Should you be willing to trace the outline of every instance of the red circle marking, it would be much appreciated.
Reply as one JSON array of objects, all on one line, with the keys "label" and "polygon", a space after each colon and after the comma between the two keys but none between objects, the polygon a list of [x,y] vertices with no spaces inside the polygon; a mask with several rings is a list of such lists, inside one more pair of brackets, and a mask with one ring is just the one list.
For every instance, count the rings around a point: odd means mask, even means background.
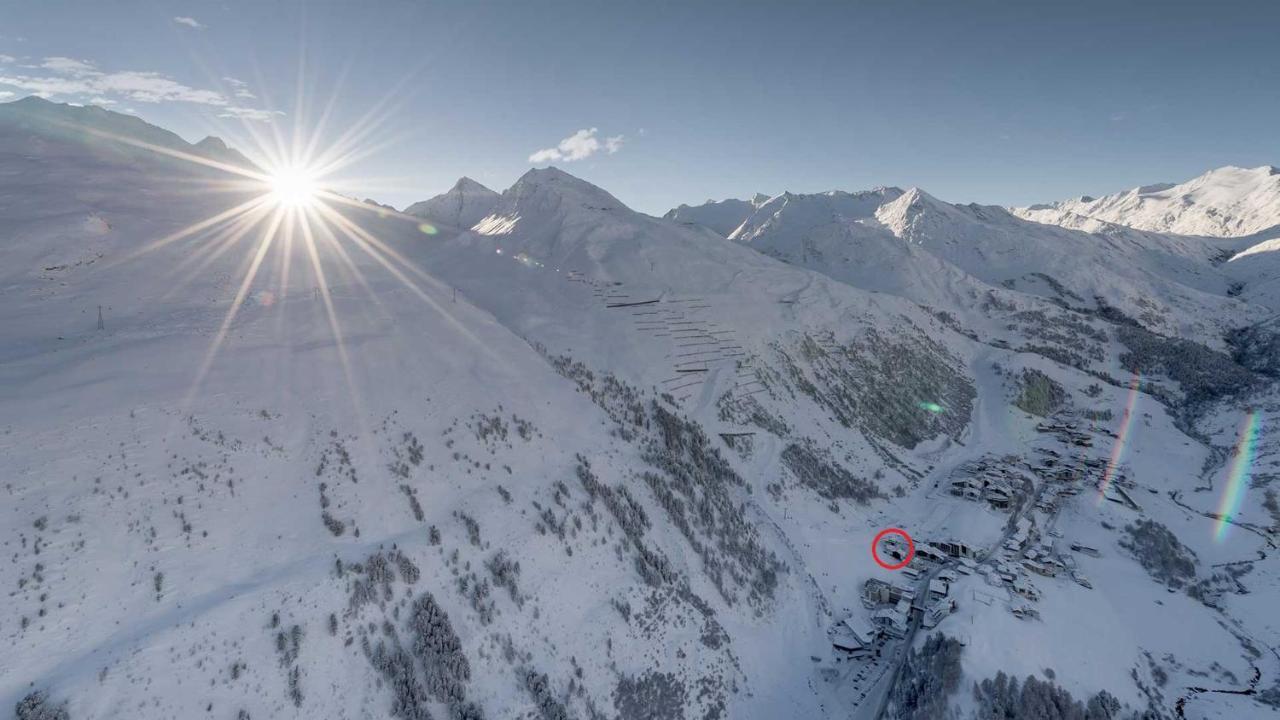
[{"label": "red circle marking", "polygon": [[[888,528],[878,533],[873,540],[871,550],[874,560],[880,567],[890,570],[898,570],[908,565],[914,557],[915,551],[914,544],[910,536],[904,531],[898,528]],[[888,535],[897,535],[902,537],[907,543],[907,553],[905,559],[896,564],[888,564],[879,557],[877,547],[880,541]]]}]

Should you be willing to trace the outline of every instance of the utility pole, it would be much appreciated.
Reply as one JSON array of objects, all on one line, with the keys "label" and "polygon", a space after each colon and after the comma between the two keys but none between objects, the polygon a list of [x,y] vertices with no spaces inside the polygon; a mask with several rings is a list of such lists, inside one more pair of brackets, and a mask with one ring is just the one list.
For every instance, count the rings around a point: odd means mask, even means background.
[{"label": "utility pole", "polygon": [[104,323],[102,311],[102,306],[98,305],[97,330],[104,330]]}]

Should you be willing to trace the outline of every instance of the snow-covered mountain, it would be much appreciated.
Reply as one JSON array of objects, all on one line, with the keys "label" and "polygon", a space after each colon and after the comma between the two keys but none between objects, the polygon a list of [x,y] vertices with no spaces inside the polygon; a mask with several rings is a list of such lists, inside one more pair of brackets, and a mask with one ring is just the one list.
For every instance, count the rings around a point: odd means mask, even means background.
[{"label": "snow-covered mountain", "polygon": [[498,193],[467,177],[463,177],[447,192],[409,206],[403,211],[407,214],[423,218],[449,227],[465,229],[469,228],[488,215],[500,197]]},{"label": "snow-covered mountain", "polygon": [[808,195],[785,193],[762,204],[728,236],[773,257],[820,272],[857,287],[900,295],[932,307],[965,314],[977,294],[1017,291],[1021,298],[1005,297],[1004,302],[1025,305],[1029,297],[1040,297],[1056,305],[1089,311],[1113,307],[1161,333],[1219,341],[1227,328],[1264,317],[1268,309],[1247,307],[1227,295],[1235,276],[1214,264],[1228,248],[1210,239],[1163,235],[1113,226],[1090,232],[1059,228],[1024,220],[999,207],[948,204],[919,189],[881,188],[860,193],[832,192]]},{"label": "snow-covered mountain", "polygon": [[[950,205],[916,190],[776,196],[662,220],[633,211],[606,191],[556,169],[531,170],[498,196],[461,181],[432,211],[403,216],[374,205],[336,207],[358,233],[328,221],[288,241],[270,239],[271,216],[206,222],[251,197],[191,192],[212,170],[99,144],[98,123],[151,139],[163,130],[50,104],[50,122],[10,122],[0,104],[0,460],[3,481],[0,633],[17,662],[0,660],[0,704],[34,717],[871,718],[923,718],[921,707],[982,716],[1009,691],[997,674],[1038,678],[1006,708],[1040,707],[1043,693],[1066,693],[1111,717],[1264,717],[1280,685],[1280,629],[1275,620],[1275,438],[1257,437],[1248,500],[1218,523],[1240,425],[1280,423],[1265,306],[1235,297],[1213,241],[1128,230],[1085,233],[1030,223],[997,208]],[[901,572],[877,567],[868,549],[887,527],[909,530],[921,557]],[[913,590],[919,609],[882,604],[871,580]],[[849,648],[848,628],[881,623],[873,647]],[[955,489],[978,477],[977,501]]]},{"label": "snow-covered mountain", "polygon": [[1123,192],[1098,198],[1086,197],[1014,209],[1014,213],[1033,221],[1092,230],[1091,220],[1158,232],[1219,237],[1234,237],[1250,235],[1280,226],[1280,169],[1268,165],[1254,168],[1222,167],[1180,184],[1159,184],[1139,187]]},{"label": "snow-covered mountain", "polygon": [[[219,138],[211,136],[191,145],[174,133],[147,123],[137,117],[111,111],[95,106],[79,106],[55,103],[35,96],[30,96],[14,102],[0,104],[0,121],[4,128],[4,141],[15,144],[24,139],[32,143],[37,155],[49,141],[75,139],[79,148],[87,151],[100,161],[145,161],[154,167],[163,156],[138,146],[147,145],[166,150],[181,152],[236,166],[254,168],[253,164],[239,152],[229,147]],[[134,144],[121,143],[119,139],[125,139]]]},{"label": "snow-covered mountain", "polygon": [[757,209],[769,201],[770,197],[758,193],[749,200],[728,199],[721,201],[709,200],[698,206],[682,205],[667,212],[663,217],[678,223],[700,225],[726,237],[733,233],[747,217],[751,216]]}]

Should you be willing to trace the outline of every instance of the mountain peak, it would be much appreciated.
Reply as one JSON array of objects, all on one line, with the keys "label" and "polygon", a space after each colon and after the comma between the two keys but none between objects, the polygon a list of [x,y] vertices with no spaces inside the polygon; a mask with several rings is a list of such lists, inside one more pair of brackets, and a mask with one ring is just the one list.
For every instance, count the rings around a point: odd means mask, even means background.
[{"label": "mountain peak", "polygon": [[221,138],[214,136],[207,136],[195,144],[195,147],[205,149],[219,151],[225,151],[229,149],[225,142]]},{"label": "mountain peak", "polygon": [[489,193],[498,194],[486,186],[466,176],[461,176],[451,189],[450,192],[472,192]]},{"label": "mountain peak", "polygon": [[914,186],[908,188],[896,199],[892,202],[901,204],[902,206],[917,210],[927,208],[948,205],[918,187]]},{"label": "mountain peak", "polygon": [[462,229],[469,228],[490,213],[502,197],[497,193],[469,177],[463,176],[456,181],[449,191],[426,200],[415,203],[405,208],[404,213],[426,219],[439,224]]},{"label": "mountain peak", "polygon": [[43,107],[68,106],[63,103],[57,103],[35,95],[30,95],[6,104],[19,107]]},{"label": "mountain peak", "polygon": [[900,196],[881,205],[875,212],[877,220],[897,235],[905,238],[922,231],[954,224],[966,224],[970,221],[959,208],[938,199],[917,187],[913,186],[902,192]]},{"label": "mountain peak", "polygon": [[593,185],[554,166],[548,166],[544,168],[532,168],[522,175],[513,186],[523,185],[537,185],[555,183],[563,183],[600,189]]},{"label": "mountain peak", "polygon": [[626,206],[602,188],[555,167],[550,166],[545,168],[535,168],[528,171],[522,176],[504,193],[504,197],[510,197],[519,203],[524,203],[537,199],[549,199],[553,197],[563,200],[570,200],[591,208],[600,209],[626,208]]}]

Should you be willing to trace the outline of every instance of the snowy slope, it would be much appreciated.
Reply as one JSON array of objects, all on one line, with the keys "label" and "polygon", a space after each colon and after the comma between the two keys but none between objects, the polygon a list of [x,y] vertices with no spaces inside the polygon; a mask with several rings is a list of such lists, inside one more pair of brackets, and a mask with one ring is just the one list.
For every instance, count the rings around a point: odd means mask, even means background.
[{"label": "snowy slope", "polygon": [[[447,241],[428,257],[430,265],[523,336],[635,383],[678,388],[677,396],[705,424],[731,432],[753,431],[750,449],[740,454],[764,477],[788,476],[783,449],[810,440],[833,443],[854,473],[878,470],[884,489],[896,482],[908,489],[906,500],[871,501],[869,517],[855,505],[832,504],[841,521],[834,527],[802,484],[769,489],[761,509],[783,528],[800,567],[807,567],[836,616],[857,606],[857,589],[867,577],[884,575],[831,562],[849,545],[868,541],[878,523],[905,524],[927,537],[961,537],[980,544],[999,542],[999,516],[932,492],[962,461],[985,454],[1022,456],[1035,436],[1032,417],[1010,411],[1010,379],[1027,367],[1047,373],[1067,388],[1068,405],[1109,412],[1099,431],[1118,422],[1125,399],[1124,386],[1103,390],[1096,378],[1126,374],[1121,357],[1135,340],[1122,333],[1097,346],[1099,375],[1085,375],[1046,359],[1110,336],[1116,328],[1086,316],[1050,312],[1032,295],[1016,304],[1017,291],[971,296],[972,278],[961,273],[956,302],[993,303],[1018,341],[1059,348],[1017,353],[981,347],[890,298],[845,290],[808,275],[801,294],[778,293],[794,274],[733,252],[729,247],[631,212],[608,193],[554,170],[531,172],[504,194],[504,202],[472,232]],[[999,649],[975,644],[967,675],[976,681],[1001,669],[1033,670],[1016,660],[1048,651],[1059,659],[1058,680],[1081,698],[1106,688],[1135,708],[1159,702],[1138,685],[1109,681],[1139,669],[1144,683],[1152,683],[1144,652],[1177,659],[1183,670],[1165,669],[1175,683],[1194,683],[1209,656],[1242,677],[1251,665],[1234,659],[1241,642],[1221,628],[1213,611],[1191,602],[1166,618],[1129,627],[1136,618],[1112,611],[1097,615],[1101,634],[1115,636],[1106,664],[1095,659],[1097,635],[1073,633],[1081,620],[1072,612],[1072,583],[1060,580],[1049,592],[1046,630],[1015,639],[1003,628],[1009,605],[994,606],[1002,615],[989,617]],[[953,437],[914,445],[909,435],[879,434],[852,410],[849,424],[829,423],[826,412],[840,419],[846,353],[867,347],[887,358],[922,354],[922,346],[904,349],[915,326],[967,364],[977,397],[949,396],[948,413],[973,402],[972,419]],[[693,314],[659,315],[672,300],[686,300],[699,310],[697,335],[708,329],[729,330],[752,362],[734,368],[752,394],[749,401],[711,404],[716,396],[733,398],[718,357],[682,360],[693,348],[679,348],[679,323],[692,322]],[[1132,441],[1159,464],[1134,463],[1133,474],[1158,477],[1206,464],[1207,451],[1166,421],[1160,430]],[[1123,558],[1096,598],[1115,607],[1136,592],[1162,603],[1167,589],[1149,582],[1132,559]],[[1091,513],[1092,499],[1081,497],[1074,504],[1086,520],[1076,531],[1092,539],[1115,532],[1115,523],[1133,520]],[[1159,282],[1190,260],[1179,253],[1203,247],[1173,242],[1152,276]],[[926,220],[897,230],[924,243],[956,237],[928,227]],[[1065,254],[1059,251],[1038,267],[1034,253],[1020,260],[1023,271],[1059,271]],[[708,368],[707,381],[686,381],[671,373],[681,365]],[[1179,382],[1152,365],[1153,392],[1178,388]],[[1183,512],[1169,500],[1145,512],[1168,522],[1167,512]],[[1083,273],[1069,276],[1081,293],[1099,286]],[[1196,308],[1179,308],[1173,316],[1188,324],[1200,321]],[[1161,641],[1174,621],[1184,629],[1176,645]],[[966,614],[948,627],[973,639]],[[962,232],[979,210],[957,209]],[[806,327],[807,338],[787,344],[796,324]],[[482,271],[470,267],[469,254],[490,259]],[[902,371],[881,381],[911,386]],[[1191,446],[1185,457],[1167,451],[1170,444]],[[1274,576],[1264,574],[1253,588],[1273,587]],[[780,314],[768,300],[770,295],[792,310]],[[1013,371],[993,376],[988,368],[995,362]],[[798,376],[821,386],[816,390],[790,381]],[[1013,233],[982,229],[1004,242]],[[1079,233],[1052,233],[1047,237],[1078,239]],[[1264,630],[1258,642],[1274,643],[1274,634]],[[869,372],[866,365],[853,365],[849,373]],[[1139,244],[1136,261],[1150,250]]]},{"label": "snowy slope", "polygon": [[[1130,363],[1152,351],[1133,333],[1039,301],[1041,296],[1089,311],[1089,296],[1098,295],[1153,328],[1219,346],[1221,331],[1269,314],[1270,301],[1252,308],[1226,302],[1235,269],[1214,267],[1222,249],[1214,241],[1154,234],[1098,222],[1090,233],[1040,229],[997,208],[952,206],[913,189],[881,205],[841,212],[826,199],[832,194],[790,197],[745,222],[732,237],[769,255],[820,272],[851,285],[900,295],[948,312],[981,340],[1017,347],[1111,376],[1132,371]],[[967,641],[965,673],[973,681],[1022,665],[1022,674],[1055,667],[1057,681],[1082,698],[1103,686],[1135,706],[1169,714],[1180,699],[1189,717],[1209,717],[1222,711],[1252,717],[1260,706],[1229,702],[1230,695],[1187,691],[1179,682],[1204,687],[1203,678],[1219,673],[1218,687],[1242,686],[1253,669],[1248,644],[1275,646],[1276,631],[1257,619],[1243,622],[1246,641],[1222,632],[1212,614],[1185,600],[1166,616],[1136,609],[1135,592],[1157,608],[1169,603],[1165,589],[1145,587],[1125,549],[1113,545],[1118,556],[1100,584],[1101,567],[1085,568],[1096,589],[1091,591],[1062,579],[1042,589],[1041,623],[1029,629],[995,599],[1004,596],[977,578],[964,582],[958,624],[943,623]],[[1162,426],[1134,433],[1125,440],[1123,471],[1147,480],[1163,500],[1143,501],[1139,515],[1172,527],[1200,558],[1245,557],[1251,544],[1267,557],[1271,541],[1238,537],[1230,549],[1213,544],[1208,504],[1221,494],[1231,437],[1219,437],[1208,450],[1165,419]],[[997,456],[1005,446],[1013,457],[1025,457],[1037,434],[1007,416],[1008,397],[976,371],[1001,353],[973,363],[979,391],[974,427],[965,444]],[[1000,362],[1042,371],[1067,388],[1068,404],[1107,412],[1099,429],[1118,426],[1125,402],[1123,391],[1104,389],[1059,364],[1007,354]],[[1088,542],[1100,541],[1133,521],[1133,512],[1097,508],[1091,499],[1079,498],[1061,511],[1061,520],[1040,519]],[[915,525],[979,539],[976,520],[935,494],[942,504]],[[1108,358],[1129,353],[1119,370],[1072,358],[1067,348],[1087,346],[1097,332],[1119,344],[1098,346]],[[1163,413],[1186,412],[1142,395],[1144,426]],[[1275,570],[1267,570],[1246,584],[1253,590],[1275,587]],[[1232,666],[1204,667],[1203,658],[1238,658],[1242,648],[1247,652]],[[1132,670],[1139,682],[1125,690],[1109,680]],[[1179,504],[1196,488],[1199,518]],[[1144,371],[1162,375],[1171,366],[1138,361]],[[1225,402],[1222,415],[1238,422],[1241,406]],[[1149,312],[1151,298],[1173,298],[1156,313]],[[1274,676],[1277,658],[1263,658],[1259,667]],[[941,465],[952,469],[963,456],[952,453]],[[1202,576],[1221,572],[1202,559]],[[1253,618],[1252,610],[1242,608],[1238,617]],[[1170,451],[1185,445],[1186,457]]]},{"label": "snowy slope", "polygon": [[747,218],[771,199],[767,195],[757,194],[749,200],[729,199],[721,201],[709,200],[698,206],[682,205],[667,212],[663,218],[683,224],[700,225],[709,229],[724,237],[731,235],[742,223]]},{"label": "snowy slope", "polygon": [[[218,254],[213,231],[131,258],[130,252],[235,202],[150,179],[149,167],[96,166],[84,145],[51,141],[39,154],[5,149],[4,167],[21,162],[22,178],[5,181],[1,211],[6,219],[0,432],[6,478],[2,544],[12,554],[0,577],[11,593],[0,628],[18,663],[0,663],[0,703],[11,708],[33,689],[46,690],[76,717],[191,717],[207,712],[258,717],[386,717],[397,703],[411,702],[441,718],[457,711],[512,718],[530,707],[565,708],[575,716],[655,697],[699,712],[730,703],[751,705],[728,633],[749,634],[758,623],[752,610],[718,620],[702,599],[713,592],[683,557],[684,542],[635,478],[641,449],[612,435],[613,422],[527,344],[433,279],[410,272],[412,288],[353,246],[319,245],[330,301],[299,242],[285,255],[270,254],[206,376],[199,372],[259,234]],[[385,223],[353,215],[402,251],[423,236],[412,226]],[[641,544],[648,564],[665,568],[652,587],[635,569]],[[774,602],[787,607],[797,591],[785,578]],[[327,308],[330,302],[342,332],[339,344]],[[102,305],[105,329],[96,330],[96,306]]]},{"label": "snowy slope", "polygon": [[[899,309],[940,332],[933,320],[893,300],[883,309],[852,302],[855,292],[727,242],[706,249],[706,236],[631,212],[606,193],[555,171],[537,171],[516,185],[483,226],[506,235],[424,236],[413,223],[371,212],[355,218],[400,254],[432,260],[463,292],[414,271],[393,275],[353,244],[318,242],[329,300],[302,242],[273,247],[205,373],[209,350],[262,233],[231,242],[218,226],[135,256],[135,251],[242,199],[189,192],[205,173],[142,155],[121,163],[98,160],[94,145],[56,136],[31,154],[26,136],[1,144],[11,174],[1,210],[12,233],[5,247],[4,457],[10,477],[3,543],[15,553],[2,581],[16,592],[2,629],[23,662],[0,673],[0,701],[12,704],[39,688],[79,717],[192,715],[207,707],[255,716],[378,716],[409,700],[446,715],[473,701],[487,717],[509,717],[532,704],[586,716],[598,707],[627,718],[660,701],[692,716],[776,717],[800,709],[815,717],[836,706],[841,687],[810,687],[813,655],[826,656],[833,603],[814,583],[834,559],[818,547],[793,548],[783,525],[815,517],[826,533],[857,517],[866,527],[850,539],[863,545],[875,528],[849,493],[865,489],[846,469],[835,486],[806,475],[767,495],[764,480],[777,484],[777,460],[722,459],[720,401],[760,385],[740,363],[747,353],[790,352],[827,326],[897,328],[887,335],[938,354],[932,367],[965,398],[959,362],[903,326]],[[716,352],[699,357],[717,376],[695,389],[661,384],[680,373],[671,338],[652,344],[633,326],[627,342],[602,330],[617,319],[591,290],[616,282],[662,295],[674,336],[707,335]],[[880,464],[867,436],[840,438],[848,459],[810,448],[802,457],[870,472]],[[448,615],[439,640],[458,652],[443,659],[416,651],[422,612]],[[925,434],[961,431],[965,413],[944,422],[913,406],[911,428]],[[877,424],[876,407],[833,406],[850,422],[869,423],[882,438],[898,428]],[[790,441],[845,427],[811,408],[803,422]],[[455,686],[403,686],[404,673],[441,671],[454,671]],[[548,269],[533,253],[582,266],[576,280]],[[685,492],[699,517],[684,518],[663,498]],[[575,370],[577,361],[635,386],[635,405],[626,387]],[[538,351],[502,326],[525,331],[542,323]],[[688,464],[670,465],[673,449],[690,442]],[[837,592],[853,598],[859,576],[848,575]],[[472,297],[492,305],[504,324],[472,305]],[[692,488],[640,478],[695,479]],[[637,412],[649,415],[640,434],[629,425]],[[723,331],[737,327],[749,336],[739,343]],[[555,287],[540,296],[530,277]],[[680,420],[693,410],[704,424]]]},{"label": "snowy slope", "polygon": [[1087,197],[1015,209],[1016,214],[1038,222],[1075,227],[1088,220],[1097,220],[1155,232],[1224,237],[1250,235],[1280,225],[1280,170],[1271,166],[1244,168],[1228,166],[1212,170],[1185,183],[1149,185],[1098,198]]},{"label": "snowy slope", "polygon": [[0,121],[4,125],[6,141],[15,143],[24,138],[33,145],[29,148],[35,154],[58,150],[45,144],[51,141],[73,139],[83,143],[80,147],[98,160],[115,162],[144,160],[153,165],[161,156],[133,145],[107,141],[106,136],[126,137],[135,142],[186,153],[237,166],[252,167],[252,163],[236,150],[230,148],[219,138],[210,136],[194,144],[189,144],[173,133],[147,123],[136,117],[106,110],[96,106],[74,106],[55,103],[33,96],[0,105]]},{"label": "snowy slope", "polygon": [[449,227],[465,229],[470,227],[488,214],[499,199],[499,194],[469,178],[463,177],[447,192],[424,201],[412,204],[403,211],[407,214],[423,218]]},{"label": "snowy slope", "polygon": [[[893,334],[885,328],[897,324],[908,334],[912,326],[890,318],[905,316],[920,326],[932,326],[936,320],[909,303],[888,297],[874,297],[816,274],[772,260],[738,244],[632,211],[603,190],[553,168],[531,171],[504,193],[502,202],[470,232],[444,239],[423,254],[425,264],[521,334],[559,353],[571,350],[578,360],[628,376],[644,387],[675,379],[672,373],[706,367],[706,372],[690,372],[704,396],[702,406],[731,389],[728,369],[761,352],[787,332],[837,332],[841,338],[857,334],[859,326]],[[667,323],[664,314],[680,305],[690,306],[680,312],[691,330]],[[701,351],[677,346],[702,342]],[[681,338],[702,333],[713,339]]]},{"label": "snowy slope", "polygon": [[[1039,271],[1079,296],[1101,287],[1052,244],[1086,243],[1088,263],[1132,263],[1103,282],[1149,282],[1153,292],[1211,293],[1220,279],[1193,275],[1204,244],[1161,237],[1110,240],[1069,232],[1029,236],[1026,224],[985,208],[959,208],[915,194],[782,196],[762,202],[735,237],[631,211],[611,194],[556,169],[532,170],[497,198],[469,231],[430,215],[435,235],[413,218],[370,208],[342,210],[377,241],[379,258],[341,232],[316,232],[314,257],[303,236],[264,252],[258,277],[242,287],[263,227],[233,242],[223,225],[137,252],[244,199],[232,193],[193,192],[217,172],[100,145],[93,135],[6,124],[0,105],[0,633],[19,662],[0,661],[0,706],[43,692],[73,717],[875,718],[894,673],[868,675],[867,665],[838,659],[828,637],[843,618],[863,612],[859,591],[869,577],[904,583],[903,575],[877,568],[866,551],[878,531],[904,527],[918,540],[957,540],[975,547],[1000,547],[1012,513],[954,497],[944,490],[954,471],[984,457],[1009,457],[1034,478],[1035,448],[1109,458],[1124,406],[1137,403],[1120,470],[1140,509],[1096,503],[1090,491],[1063,500],[1055,513],[1021,510],[1047,532],[1103,550],[1100,558],[1080,558],[1094,586],[1038,577],[1040,621],[1016,620],[1009,612],[1015,597],[973,575],[956,584],[957,610],[936,631],[965,639],[959,709],[971,704],[971,683],[1004,671],[1019,676],[1054,668],[1056,681],[1079,699],[1106,689],[1130,709],[1171,717],[1264,717],[1252,696],[1192,692],[1191,687],[1264,689],[1280,679],[1280,635],[1266,616],[1277,582],[1266,510],[1256,501],[1240,516],[1252,529],[1214,540],[1212,515],[1244,408],[1262,408],[1264,426],[1276,412],[1271,383],[1229,359],[1046,301],[1052,287],[1004,287],[1001,280]],[[1210,582],[1217,562],[1253,561],[1211,604],[1169,590],[1124,547],[1128,524],[1153,518],[1196,553],[1196,580]],[[1074,412],[1094,443],[1086,450],[1037,431],[1038,412]],[[1175,307],[1178,324],[1206,323],[1201,301]],[[239,293],[246,301],[211,356],[224,317]],[[901,649],[891,643],[879,670],[896,667]],[[1143,389],[1131,400],[1128,377],[1140,369]]]}]

